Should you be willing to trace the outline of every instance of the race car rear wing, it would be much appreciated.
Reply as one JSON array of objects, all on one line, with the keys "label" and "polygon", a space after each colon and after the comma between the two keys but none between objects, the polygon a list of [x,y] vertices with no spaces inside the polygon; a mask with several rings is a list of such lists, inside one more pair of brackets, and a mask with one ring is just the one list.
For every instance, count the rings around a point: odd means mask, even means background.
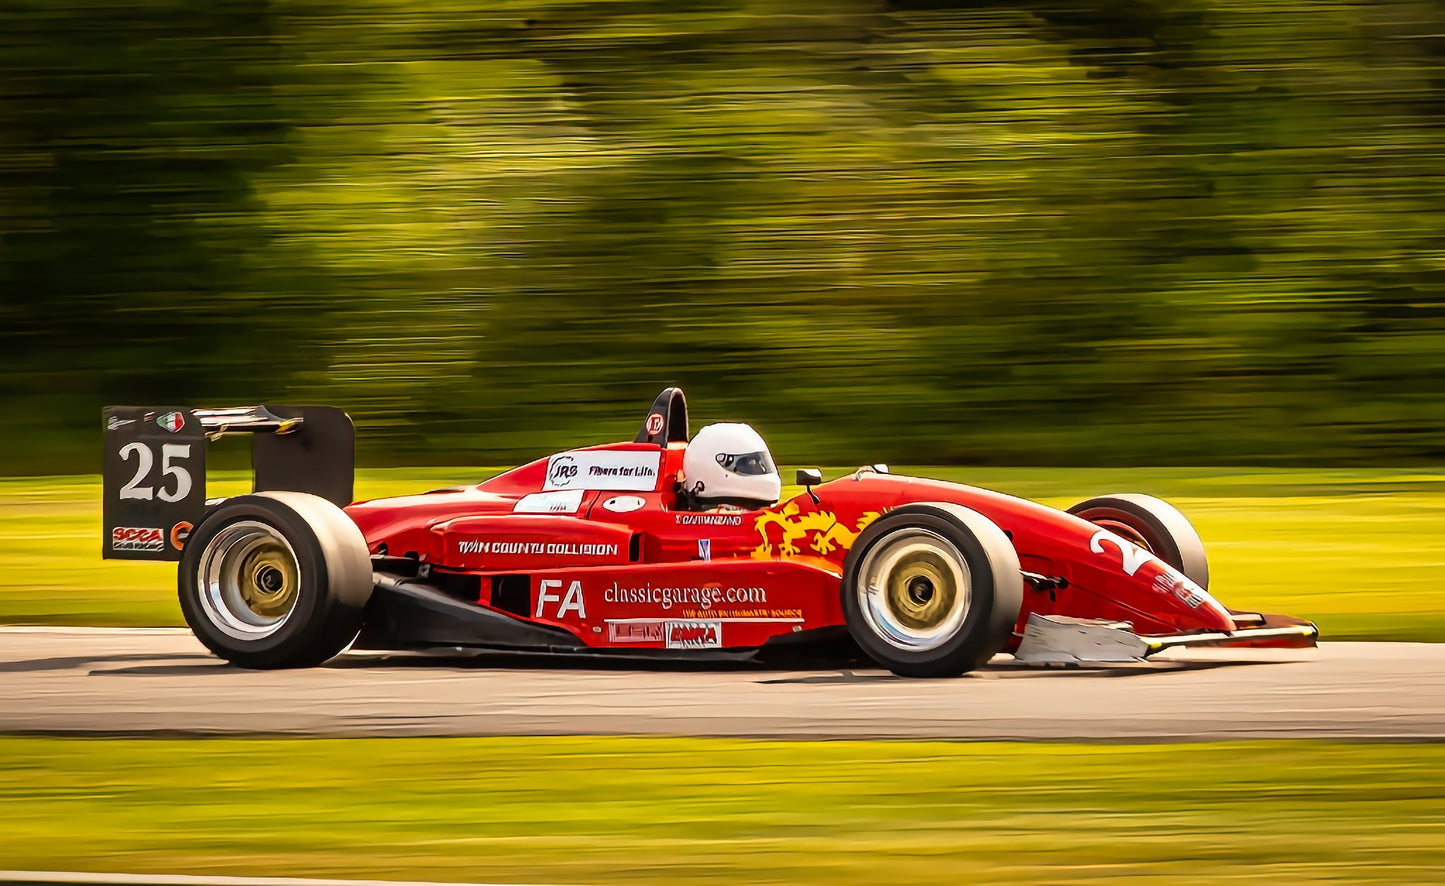
[{"label": "race car rear wing", "polygon": [[179,561],[188,534],[206,513],[206,442],[228,434],[252,434],[253,490],[310,492],[343,507],[353,500],[355,430],[350,417],[338,408],[319,406],[259,406],[208,408],[112,406],[103,410],[104,444],[103,477],[103,558]]}]

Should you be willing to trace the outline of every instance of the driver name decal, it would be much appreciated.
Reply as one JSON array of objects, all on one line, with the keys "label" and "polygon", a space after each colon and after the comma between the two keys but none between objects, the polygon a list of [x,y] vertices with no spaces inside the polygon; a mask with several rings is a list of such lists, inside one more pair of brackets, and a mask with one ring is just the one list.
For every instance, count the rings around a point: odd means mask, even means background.
[{"label": "driver name decal", "polygon": [[561,490],[654,491],[658,481],[661,453],[656,451],[575,451],[552,456],[548,462],[544,491]]},{"label": "driver name decal", "polygon": [[686,513],[675,514],[675,524],[680,525],[738,526],[742,526],[742,514]]}]

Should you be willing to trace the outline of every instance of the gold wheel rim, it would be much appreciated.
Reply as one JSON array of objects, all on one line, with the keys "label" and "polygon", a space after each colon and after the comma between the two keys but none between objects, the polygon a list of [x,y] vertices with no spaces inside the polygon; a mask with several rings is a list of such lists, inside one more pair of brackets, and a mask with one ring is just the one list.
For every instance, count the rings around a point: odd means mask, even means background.
[{"label": "gold wheel rim", "polygon": [[876,636],[892,646],[909,651],[927,651],[943,645],[959,634],[971,605],[971,574],[966,561],[956,546],[942,535],[924,528],[906,527],[883,536],[871,546],[860,565],[857,592],[863,619]]},{"label": "gold wheel rim", "polygon": [[895,619],[904,626],[917,630],[927,630],[938,627],[946,618],[958,594],[958,587],[948,569],[932,551],[917,551],[904,558],[894,568],[886,580],[886,604]]},{"label": "gold wheel rim", "polygon": [[268,541],[249,553],[241,564],[238,572],[240,596],[251,612],[262,618],[281,618],[293,607],[299,588],[298,570],[288,548]]},{"label": "gold wheel rim", "polygon": [[230,637],[242,640],[260,640],[275,634],[288,620],[300,597],[301,571],[293,548],[279,530],[268,524],[253,520],[243,520],[224,526],[207,544],[198,561],[197,583],[202,611],[213,626]]}]

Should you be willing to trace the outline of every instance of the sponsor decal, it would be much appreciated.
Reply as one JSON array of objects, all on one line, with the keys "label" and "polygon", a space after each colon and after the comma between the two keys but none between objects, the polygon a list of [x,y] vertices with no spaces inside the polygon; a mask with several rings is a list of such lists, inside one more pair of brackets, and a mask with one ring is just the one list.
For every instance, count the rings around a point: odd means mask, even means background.
[{"label": "sponsor decal", "polygon": [[698,558],[705,561],[711,561],[711,539],[698,539]]},{"label": "sponsor decal", "polygon": [[582,489],[527,494],[517,501],[512,513],[525,514],[547,514],[576,513],[580,507],[583,495]]},{"label": "sponsor decal", "polygon": [[827,555],[837,550],[848,550],[861,532],[881,515],[879,511],[865,512],[852,529],[839,522],[833,513],[821,511],[801,515],[797,503],[790,502],[779,512],[763,513],[756,518],[755,527],[760,537],[760,543],[752,554],[753,559],[764,560],[780,557],[793,557],[805,552],[801,545],[806,544],[812,554]]},{"label": "sponsor decal", "polygon": [[115,527],[111,533],[111,550],[116,551],[133,551],[158,552],[164,550],[165,540],[162,530],[157,527]]},{"label": "sponsor decal", "polygon": [[549,459],[544,490],[577,489],[629,491],[653,491],[656,487],[662,454],[655,450],[651,452],[637,451],[580,451],[555,455]]},{"label": "sponsor decal", "polygon": [[605,465],[594,464],[587,467],[587,478],[590,480],[598,478],[627,478],[632,477],[655,478],[656,469],[647,465]]},{"label": "sponsor decal", "polygon": [[109,416],[107,423],[107,430],[113,431],[130,424],[134,423],[135,419],[121,419],[115,416]]},{"label": "sponsor decal", "polygon": [[742,514],[692,513],[680,513],[675,515],[675,525],[735,526],[741,526],[743,521]]},{"label": "sponsor decal", "polygon": [[458,554],[522,555],[527,554],[538,555],[612,557],[618,556],[619,545],[613,544],[527,542],[510,540],[463,539],[458,541]]},{"label": "sponsor decal", "polygon": [[667,649],[714,649],[721,648],[721,621],[669,621],[665,623],[665,644]]},{"label": "sponsor decal", "polygon": [[700,587],[655,587],[650,584],[632,587],[622,587],[616,582],[604,591],[604,602],[610,604],[637,604],[658,606],[665,611],[669,610],[675,605],[680,606],[689,605],[710,611],[715,604],[767,604],[767,590],[761,587],[744,587],[722,588],[716,585]]},{"label": "sponsor decal", "polygon": [[185,426],[185,419],[181,412],[170,412],[158,417],[156,420],[158,426],[172,433],[177,433]]},{"label": "sponsor decal", "polygon": [[699,618],[727,620],[764,621],[804,621],[802,609],[736,609],[714,610],[682,609],[681,614],[682,618]]},{"label": "sponsor decal", "polygon": [[651,622],[609,622],[608,629],[609,642],[624,643],[662,642],[664,638],[664,622],[659,621]]},{"label": "sponsor decal", "polygon": [[645,426],[646,432],[650,437],[659,434],[663,430],[664,422],[664,417],[658,413],[650,413],[646,420]]},{"label": "sponsor decal", "polygon": [[572,484],[577,477],[579,472],[575,457],[563,454],[552,457],[549,461],[547,473],[547,486],[552,487],[566,487]]},{"label": "sponsor decal", "polygon": [[628,495],[626,496],[615,496],[603,502],[603,508],[609,511],[619,513],[628,513],[641,509],[647,502],[639,496]]},{"label": "sponsor decal", "polygon": [[1154,579],[1154,589],[1163,595],[1176,597],[1192,609],[1197,609],[1204,601],[1204,592],[1199,586],[1183,575],[1167,565],[1163,563],[1165,571]]},{"label": "sponsor decal", "polygon": [[559,603],[553,619],[562,620],[569,611],[576,612],[579,619],[586,620],[585,601],[580,581],[572,580],[565,594],[553,594],[552,590],[560,590],[565,582],[561,580],[544,579],[540,581],[534,618],[547,618],[545,613],[548,603]]},{"label": "sponsor decal", "polygon": [[174,524],[169,533],[169,541],[172,547],[177,550],[182,550],[193,528],[193,524],[187,521],[182,521]]}]

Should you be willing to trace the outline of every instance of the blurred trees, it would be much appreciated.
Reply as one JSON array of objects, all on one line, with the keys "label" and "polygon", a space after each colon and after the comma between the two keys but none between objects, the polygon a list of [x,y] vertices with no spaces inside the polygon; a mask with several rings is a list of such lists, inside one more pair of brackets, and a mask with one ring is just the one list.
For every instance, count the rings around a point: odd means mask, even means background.
[{"label": "blurred trees", "polygon": [[971,0],[668,0],[441,0],[418,7],[389,0],[44,0],[13,0],[0,11],[0,397],[9,418],[0,451],[15,470],[91,467],[102,403],[326,401],[352,410],[362,430],[364,460],[506,461],[598,439],[629,437],[653,393],[668,382],[685,385],[697,420],[753,420],[785,461],[999,462],[1390,462],[1436,458],[1445,450],[1444,176],[1445,10],[1437,0]]}]

